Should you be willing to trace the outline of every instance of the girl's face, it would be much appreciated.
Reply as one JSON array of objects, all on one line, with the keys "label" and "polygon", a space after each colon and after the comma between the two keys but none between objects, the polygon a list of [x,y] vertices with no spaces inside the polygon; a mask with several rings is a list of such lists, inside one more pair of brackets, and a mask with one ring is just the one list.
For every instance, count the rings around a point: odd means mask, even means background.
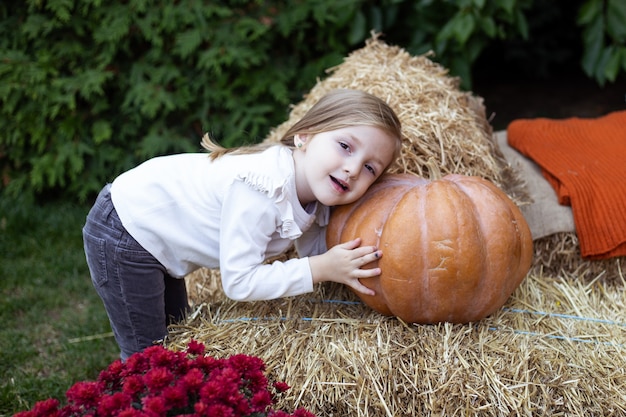
[{"label": "girl's face", "polygon": [[327,206],[342,205],[352,203],[361,197],[392,161],[396,140],[377,127],[362,125],[324,132],[314,135],[295,135],[294,140],[296,147],[294,154],[297,193],[302,206],[317,200]]}]

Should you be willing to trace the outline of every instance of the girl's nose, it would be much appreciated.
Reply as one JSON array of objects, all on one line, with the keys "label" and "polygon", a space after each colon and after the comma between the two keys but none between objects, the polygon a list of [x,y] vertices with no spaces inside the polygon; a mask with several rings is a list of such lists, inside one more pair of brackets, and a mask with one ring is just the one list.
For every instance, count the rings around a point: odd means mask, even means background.
[{"label": "girl's nose", "polygon": [[345,164],[344,169],[347,174],[348,174],[349,178],[353,179],[357,177],[360,171],[360,163],[356,161],[349,161]]}]

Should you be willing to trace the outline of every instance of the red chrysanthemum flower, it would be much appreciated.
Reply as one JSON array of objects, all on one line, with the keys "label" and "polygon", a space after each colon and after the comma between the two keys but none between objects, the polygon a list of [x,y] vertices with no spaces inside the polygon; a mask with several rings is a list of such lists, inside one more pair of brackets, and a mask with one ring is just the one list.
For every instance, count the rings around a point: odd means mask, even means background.
[{"label": "red chrysanthemum flower", "polygon": [[228,360],[228,363],[236,369],[241,372],[245,374],[251,372],[262,371],[266,370],[263,361],[259,358],[241,354],[231,356]]},{"label": "red chrysanthemum flower", "polygon": [[212,417],[238,417],[230,407],[224,404],[214,404],[206,406],[205,411],[201,414],[196,410],[197,413],[203,416]]},{"label": "red chrysanthemum flower", "polygon": [[141,375],[146,372],[149,368],[149,363],[146,356],[145,357],[145,352],[139,352],[132,355],[124,362],[125,368],[122,374],[122,378],[130,375]]},{"label": "red chrysanthemum flower", "polygon": [[238,387],[228,383],[224,383],[222,379],[218,380],[219,376],[216,376],[215,379],[212,379],[205,382],[201,388],[199,392],[199,397],[208,404],[212,404],[218,402],[223,398],[228,397],[232,393],[238,391]]},{"label": "red chrysanthemum flower", "polygon": [[209,356],[198,356],[194,361],[192,367],[199,369],[207,375],[209,375],[213,370],[223,366],[223,359],[217,359],[213,357]]},{"label": "red chrysanthemum flower", "polygon": [[162,396],[165,400],[166,404],[170,409],[175,408],[183,408],[187,406],[189,397],[187,391],[179,385],[167,387],[162,391]]},{"label": "red chrysanthemum flower", "polygon": [[[60,403],[54,399],[38,402],[33,409],[16,414],[15,417],[163,417],[169,414],[181,417],[249,417],[253,416],[292,417],[314,417],[307,410],[298,410],[293,415],[280,411],[269,410],[275,399],[268,389],[270,385],[265,374],[265,365],[260,358],[246,355],[235,355],[225,360],[204,356],[205,347],[200,343],[191,341],[186,352],[172,352],[161,346],[154,346],[131,356],[126,362],[116,361],[100,374],[97,381],[75,383],[66,393],[68,404],[59,410]],[[275,391],[282,392],[290,388],[286,383],[278,382],[273,385]]]},{"label": "red chrysanthemum flower", "polygon": [[191,340],[188,345],[187,349],[187,353],[190,355],[195,355],[199,356],[204,354],[205,352],[205,345],[194,340]]},{"label": "red chrysanthemum flower", "polygon": [[156,395],[151,395],[143,398],[142,403],[143,407],[143,411],[149,412],[158,415],[164,415],[168,410],[168,408],[165,399],[160,396]]},{"label": "red chrysanthemum flower", "polygon": [[32,410],[25,411],[19,412],[12,417],[15,417],[54,417],[61,416],[58,408],[60,404],[57,399],[47,399],[36,403]]},{"label": "red chrysanthemum flower", "polygon": [[80,382],[75,384],[67,391],[66,396],[69,402],[77,406],[87,408],[89,409],[97,406],[99,400],[102,393],[102,387],[100,383],[86,381],[88,382]]},{"label": "red chrysanthemum flower", "polygon": [[131,375],[124,378],[122,385],[122,391],[133,398],[137,398],[145,389],[145,386],[142,377],[137,375]]},{"label": "red chrysanthemum flower", "polygon": [[197,392],[203,384],[205,375],[201,370],[193,368],[195,369],[191,369],[181,378],[180,383],[188,392],[193,393],[197,393]]},{"label": "red chrysanthemum flower", "polygon": [[275,388],[277,392],[281,393],[286,391],[290,389],[290,387],[288,384],[279,381],[274,383],[274,388]]},{"label": "red chrysanthemum flower", "polygon": [[128,408],[124,410],[121,410],[117,416],[118,417],[146,417],[146,414],[140,410],[138,410],[134,408]]},{"label": "red chrysanthemum flower", "polygon": [[256,413],[264,412],[272,403],[272,397],[270,393],[266,390],[255,392],[250,400],[250,404],[253,412],[258,412]]},{"label": "red chrysanthemum flower", "polygon": [[131,406],[132,398],[124,392],[117,392],[110,395],[105,396],[100,399],[98,407],[98,416],[105,417],[116,417],[120,411],[127,408]]},{"label": "red chrysanthemum flower", "polygon": [[159,367],[151,369],[144,375],[143,379],[146,386],[151,393],[157,393],[163,390],[167,386],[174,380],[174,376],[167,368],[163,366],[159,366]]},{"label": "red chrysanthemum flower", "polygon": [[121,387],[121,373],[123,372],[124,368],[121,360],[117,360],[112,363],[104,370],[99,374],[97,381],[102,384],[104,390],[111,392],[119,390]]},{"label": "red chrysanthemum flower", "polygon": [[185,352],[175,352],[171,350],[166,349],[161,346],[151,346],[144,351],[144,353],[148,359],[151,368],[164,367],[168,367],[171,369],[176,369],[180,364],[184,362],[185,356]]}]

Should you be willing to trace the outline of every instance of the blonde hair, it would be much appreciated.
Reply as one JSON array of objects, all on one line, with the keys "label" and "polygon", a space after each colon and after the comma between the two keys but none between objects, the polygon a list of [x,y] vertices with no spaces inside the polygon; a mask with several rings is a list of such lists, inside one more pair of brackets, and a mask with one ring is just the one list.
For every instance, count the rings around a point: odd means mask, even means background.
[{"label": "blonde hair", "polygon": [[[294,136],[298,134],[313,135],[324,132],[359,125],[372,126],[381,129],[390,137],[395,139],[394,160],[400,155],[402,141],[401,124],[397,116],[387,103],[375,96],[360,90],[338,89],[330,92],[324,96],[298,121],[286,132],[279,143],[294,150]],[[265,142],[254,145],[231,148],[225,148],[211,140],[206,133],[201,142],[203,147],[210,152],[211,160],[226,154],[247,154],[256,153],[278,144]]]}]

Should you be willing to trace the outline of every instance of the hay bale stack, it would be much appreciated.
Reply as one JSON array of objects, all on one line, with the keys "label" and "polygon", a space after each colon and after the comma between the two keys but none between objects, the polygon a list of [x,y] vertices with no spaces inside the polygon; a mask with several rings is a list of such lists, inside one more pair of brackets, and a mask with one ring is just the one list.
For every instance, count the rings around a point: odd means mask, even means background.
[{"label": "hay bale stack", "polygon": [[205,343],[211,356],[224,357],[243,352],[264,359],[271,377],[287,382],[292,388],[278,405],[287,411],[302,406],[322,417],[341,416],[385,417],[396,416],[437,416],[626,415],[626,335],[624,285],[599,279],[589,283],[569,277],[529,276],[500,311],[476,324],[408,325],[396,319],[381,316],[363,304],[346,288],[333,283],[318,286],[313,294],[265,302],[239,303],[226,299],[219,290],[219,278],[208,273],[209,293],[188,322],[173,329],[168,344],[175,349],[183,349],[192,338]]},{"label": "hay bale stack", "polygon": [[266,141],[275,142],[323,96],[333,89],[346,88],[361,90],[375,95],[386,101],[396,112],[403,126],[403,146],[399,161],[389,170],[393,173],[413,173],[426,178],[431,178],[452,173],[480,176],[495,183],[513,197],[519,194],[519,184],[494,142],[492,129],[485,115],[485,109],[481,98],[459,89],[459,80],[448,75],[448,70],[424,56],[412,56],[401,47],[387,45],[375,36],[366,42],[366,46],[351,53],[342,64],[328,70],[329,76],[315,85],[302,101],[293,107],[287,120],[271,132]]},{"label": "hay bale stack", "polygon": [[[612,280],[601,272],[591,275],[572,264],[577,243],[576,239],[536,245],[535,267],[500,311],[475,324],[410,325],[375,313],[346,288],[332,283],[319,284],[312,294],[265,302],[240,303],[227,299],[222,290],[218,270],[200,270],[188,277],[188,289],[196,310],[187,322],[173,329],[165,344],[174,349],[183,349],[192,338],[206,344],[211,355],[222,357],[242,352],[263,358],[272,376],[293,386],[279,405],[288,411],[301,406],[321,416],[358,416],[367,417],[453,415],[476,416],[545,415],[626,415],[626,324],[624,320],[626,280],[618,267]],[[323,95],[334,88],[363,89],[388,101],[402,120],[405,135],[401,159],[391,172],[411,172],[426,177],[456,173],[481,176],[500,186],[515,201],[521,204],[525,196],[519,180],[498,151],[481,99],[459,90],[457,80],[448,76],[446,70],[425,57],[413,57],[400,48],[389,46],[374,37],[337,67],[330,69],[328,78],[318,82],[304,100],[293,107],[288,121],[274,129],[266,140],[275,141]],[[569,269],[551,269],[555,254],[548,244],[570,257]],[[579,279],[583,271],[590,279]]]}]

